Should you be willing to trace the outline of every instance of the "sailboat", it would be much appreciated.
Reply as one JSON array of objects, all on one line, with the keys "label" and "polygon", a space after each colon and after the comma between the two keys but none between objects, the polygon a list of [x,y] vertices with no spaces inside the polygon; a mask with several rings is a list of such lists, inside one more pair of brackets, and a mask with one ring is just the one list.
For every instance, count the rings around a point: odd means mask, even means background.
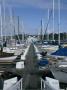
[{"label": "sailboat", "polygon": [[[62,60],[64,61],[60,60],[57,60],[56,64],[53,64],[51,67],[50,65],[50,69],[54,77],[58,80],[60,81],[58,82],[67,83],[67,61],[64,60],[66,57],[67,59],[67,53],[66,55],[67,51],[67,48],[60,48],[59,50],[54,53],[53,52],[53,56],[58,58],[59,57],[64,59]],[[60,46],[60,0],[58,0],[58,9],[59,23],[59,37],[58,42]],[[64,54],[65,54],[65,55],[64,56]]]},{"label": "sailboat", "polygon": [[67,68],[66,70],[67,66],[67,63],[65,62],[61,62],[63,63],[57,63],[57,64],[50,67],[50,71],[51,71],[55,79],[56,78],[58,81],[59,79],[59,82],[63,83],[67,83]]},{"label": "sailboat", "polygon": [[3,28],[3,22],[2,17],[1,6],[0,7],[1,16],[0,14],[1,20],[0,19],[1,24],[1,42],[2,40],[1,44],[0,57],[0,61],[9,60],[14,60],[18,57],[13,54],[15,53],[11,53],[3,52],[3,32],[2,34]]},{"label": "sailboat", "polygon": [[[43,43],[41,49],[47,51],[48,55],[49,55],[53,52],[54,52],[58,49],[58,45],[55,45],[51,44],[51,45],[47,42],[49,41],[50,43],[49,36],[50,35],[46,35],[46,42],[45,40],[44,45]],[[49,23],[52,13],[52,9],[51,12],[48,8],[48,20],[45,31],[45,34],[47,34],[47,30],[49,25]],[[53,40],[51,41],[54,41],[54,1],[53,4]]]},{"label": "sailboat", "polygon": [[50,56],[54,58],[59,59],[59,58],[64,60],[67,61],[67,47],[63,47],[61,46],[60,37],[60,1],[58,1],[58,21],[59,19],[58,24],[58,46],[59,46],[57,50],[55,52],[51,53],[51,55]]}]

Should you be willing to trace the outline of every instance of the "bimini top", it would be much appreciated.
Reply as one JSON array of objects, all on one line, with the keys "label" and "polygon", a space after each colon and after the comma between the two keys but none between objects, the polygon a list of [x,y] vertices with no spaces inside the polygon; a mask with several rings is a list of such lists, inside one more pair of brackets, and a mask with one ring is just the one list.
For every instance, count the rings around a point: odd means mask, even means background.
[{"label": "bimini top", "polygon": [[63,47],[65,48],[60,48],[55,52],[50,55],[52,55],[63,56],[67,56],[67,47]]}]

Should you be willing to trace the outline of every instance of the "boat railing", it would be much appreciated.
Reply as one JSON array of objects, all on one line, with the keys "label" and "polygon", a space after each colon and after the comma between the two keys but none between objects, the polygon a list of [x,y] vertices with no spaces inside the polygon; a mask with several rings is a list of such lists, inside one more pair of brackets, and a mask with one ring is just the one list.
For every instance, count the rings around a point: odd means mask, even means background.
[{"label": "boat railing", "polygon": [[41,77],[41,90],[45,90],[45,79],[44,81]]},{"label": "boat railing", "polygon": [[[59,81],[58,80],[47,77],[46,78],[45,80],[41,78],[41,90],[61,90],[59,85]],[[65,88],[64,90],[66,90]]]},{"label": "boat railing", "polygon": [[23,90],[22,87],[22,77],[17,83],[13,85],[9,88],[6,90]]}]

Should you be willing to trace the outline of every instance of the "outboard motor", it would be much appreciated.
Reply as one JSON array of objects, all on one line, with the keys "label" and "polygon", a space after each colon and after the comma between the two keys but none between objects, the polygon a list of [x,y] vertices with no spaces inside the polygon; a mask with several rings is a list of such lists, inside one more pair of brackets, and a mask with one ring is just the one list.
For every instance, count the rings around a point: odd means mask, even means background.
[{"label": "outboard motor", "polygon": [[7,44],[6,40],[3,44],[4,48],[5,46],[6,48]]},{"label": "outboard motor", "polygon": [[47,54],[47,52],[42,52],[40,53],[42,56],[46,56]]},{"label": "outboard motor", "polygon": [[60,45],[59,44],[59,49],[62,48],[64,48]]}]

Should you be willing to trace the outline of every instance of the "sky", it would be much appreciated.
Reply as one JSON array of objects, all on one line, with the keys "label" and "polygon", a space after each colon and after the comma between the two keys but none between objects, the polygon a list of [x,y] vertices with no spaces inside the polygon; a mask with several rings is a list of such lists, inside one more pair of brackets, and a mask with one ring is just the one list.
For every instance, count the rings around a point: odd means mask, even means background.
[{"label": "sky", "polygon": [[[53,2],[52,4],[53,0],[4,0],[0,0],[0,2],[2,6],[3,9],[3,1],[5,2],[5,14],[6,18],[10,16],[10,10],[12,10],[12,15],[15,17],[16,21],[15,19],[16,26],[15,24],[16,28],[17,31],[15,32],[19,31],[17,29],[17,18],[19,15],[20,25],[20,33],[24,32],[27,33],[32,34],[36,34],[40,32],[41,25],[40,22],[42,18],[43,22],[43,32],[45,32],[46,27],[48,20],[48,8],[50,12],[53,10]],[[67,32],[67,0],[60,0],[60,9],[61,7],[60,12],[60,32]],[[54,0],[54,5],[55,3],[54,7],[55,11],[54,16],[55,14],[54,21],[54,31],[57,32],[58,32],[58,0]],[[51,13],[51,16],[48,27],[48,31],[50,34],[53,30],[53,18]],[[6,19],[7,25],[9,26],[8,24],[10,23],[7,21],[10,21]],[[9,32],[10,34],[11,30]],[[10,26],[9,28],[10,29]]]}]

